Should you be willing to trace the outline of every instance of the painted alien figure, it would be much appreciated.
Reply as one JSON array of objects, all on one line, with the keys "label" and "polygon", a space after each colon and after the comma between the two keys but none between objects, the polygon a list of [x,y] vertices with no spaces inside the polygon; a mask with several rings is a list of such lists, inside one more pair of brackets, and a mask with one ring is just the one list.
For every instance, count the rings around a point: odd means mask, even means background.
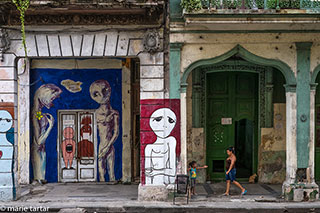
[{"label": "painted alien figure", "polygon": [[42,108],[45,107],[49,110],[53,105],[53,101],[63,92],[60,88],[53,84],[45,84],[40,87],[36,90],[34,97],[32,113],[33,135],[33,140],[31,149],[32,155],[32,162],[34,178],[34,181],[38,181],[40,183],[46,183],[45,177],[46,167],[46,155],[45,144],[46,140],[50,133],[54,124],[54,119],[52,115],[48,113],[42,113]]},{"label": "painted alien figure", "polygon": [[100,181],[105,181],[105,175],[107,169],[108,171],[109,181],[115,181],[114,166],[115,162],[115,152],[113,144],[114,144],[119,134],[119,112],[113,109],[110,104],[111,88],[109,84],[106,80],[97,80],[91,84],[90,88],[90,92],[91,98],[95,101],[101,105],[96,111],[97,123],[99,134],[100,139],[98,159],[99,171],[99,175]]}]

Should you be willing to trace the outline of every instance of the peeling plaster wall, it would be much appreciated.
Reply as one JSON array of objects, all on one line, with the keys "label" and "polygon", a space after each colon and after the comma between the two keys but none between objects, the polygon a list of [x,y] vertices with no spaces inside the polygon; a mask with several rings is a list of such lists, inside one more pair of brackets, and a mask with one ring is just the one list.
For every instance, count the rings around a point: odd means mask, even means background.
[{"label": "peeling plaster wall", "polygon": [[273,121],[274,125],[273,128],[261,128],[261,142],[259,148],[258,173],[259,178],[259,182],[266,183],[283,183],[285,179],[286,175],[286,104],[274,104],[274,110]]},{"label": "peeling plaster wall", "polygon": [[[192,75],[190,75],[188,79],[187,98],[187,162],[196,161],[199,166],[202,166],[206,164],[206,146],[205,139],[204,128],[193,128],[192,125]],[[202,169],[197,171],[197,182],[200,183],[205,183],[206,179],[206,170]]]}]

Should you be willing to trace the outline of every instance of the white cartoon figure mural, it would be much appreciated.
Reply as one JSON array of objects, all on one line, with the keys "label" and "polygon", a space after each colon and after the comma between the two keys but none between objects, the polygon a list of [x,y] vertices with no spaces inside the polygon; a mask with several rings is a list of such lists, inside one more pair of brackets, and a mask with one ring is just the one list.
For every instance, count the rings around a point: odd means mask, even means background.
[{"label": "white cartoon figure mural", "polygon": [[91,98],[95,101],[101,105],[96,111],[97,123],[99,133],[100,141],[99,148],[98,161],[99,175],[100,181],[105,181],[105,175],[108,170],[109,181],[115,181],[114,164],[115,166],[115,151],[113,145],[117,138],[119,134],[119,112],[113,109],[110,103],[111,89],[109,83],[105,80],[97,80],[91,84],[90,88],[90,92]]},{"label": "white cartoon figure mural", "polygon": [[160,108],[151,115],[149,123],[151,128],[157,137],[156,141],[152,144],[148,144],[145,148],[145,167],[146,185],[154,184],[152,185],[158,185],[174,183],[175,179],[176,169],[176,138],[172,136],[169,136],[176,124],[176,115],[171,109],[167,108]]},{"label": "white cartoon figure mural", "polygon": [[13,187],[12,170],[13,148],[13,144],[12,144],[8,141],[6,136],[6,132],[11,129],[13,123],[13,119],[11,115],[8,111],[4,110],[0,110],[0,166],[1,179],[0,186],[0,200],[8,200],[13,199]]},{"label": "white cartoon figure mural", "polygon": [[48,113],[42,113],[42,108],[45,107],[48,109],[53,106],[53,101],[63,92],[60,88],[53,84],[45,84],[39,87],[35,93],[34,98],[32,113],[33,134],[32,153],[32,164],[33,168],[34,180],[40,183],[46,183],[45,177],[46,167],[46,155],[45,144],[46,140],[50,133],[54,124],[54,119],[52,115]]}]

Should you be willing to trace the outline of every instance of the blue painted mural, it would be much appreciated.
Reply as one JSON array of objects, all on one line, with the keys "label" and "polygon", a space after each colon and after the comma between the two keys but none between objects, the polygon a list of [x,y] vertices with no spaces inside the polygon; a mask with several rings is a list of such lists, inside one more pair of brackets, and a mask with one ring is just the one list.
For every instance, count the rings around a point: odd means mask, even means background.
[{"label": "blue painted mural", "polygon": [[30,79],[31,85],[31,110],[32,122],[31,163],[30,167],[31,180],[36,180],[40,182],[58,182],[58,176],[57,147],[58,121],[57,114],[59,110],[95,110],[97,121],[98,138],[97,151],[98,155],[97,164],[97,173],[98,181],[109,181],[120,180],[122,177],[122,106],[122,74],[121,69],[45,69],[32,69]]}]

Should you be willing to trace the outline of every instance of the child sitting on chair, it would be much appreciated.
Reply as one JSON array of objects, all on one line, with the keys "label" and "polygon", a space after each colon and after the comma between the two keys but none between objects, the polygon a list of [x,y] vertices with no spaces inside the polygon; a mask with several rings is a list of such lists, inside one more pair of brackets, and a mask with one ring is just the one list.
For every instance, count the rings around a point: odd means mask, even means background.
[{"label": "child sitting on chair", "polygon": [[189,163],[189,167],[188,170],[190,173],[190,178],[191,184],[190,182],[191,189],[191,193],[192,195],[196,195],[195,190],[196,181],[197,173],[197,169],[204,169],[208,167],[209,166],[205,165],[202,167],[197,167],[197,165],[196,161],[193,161]]}]

